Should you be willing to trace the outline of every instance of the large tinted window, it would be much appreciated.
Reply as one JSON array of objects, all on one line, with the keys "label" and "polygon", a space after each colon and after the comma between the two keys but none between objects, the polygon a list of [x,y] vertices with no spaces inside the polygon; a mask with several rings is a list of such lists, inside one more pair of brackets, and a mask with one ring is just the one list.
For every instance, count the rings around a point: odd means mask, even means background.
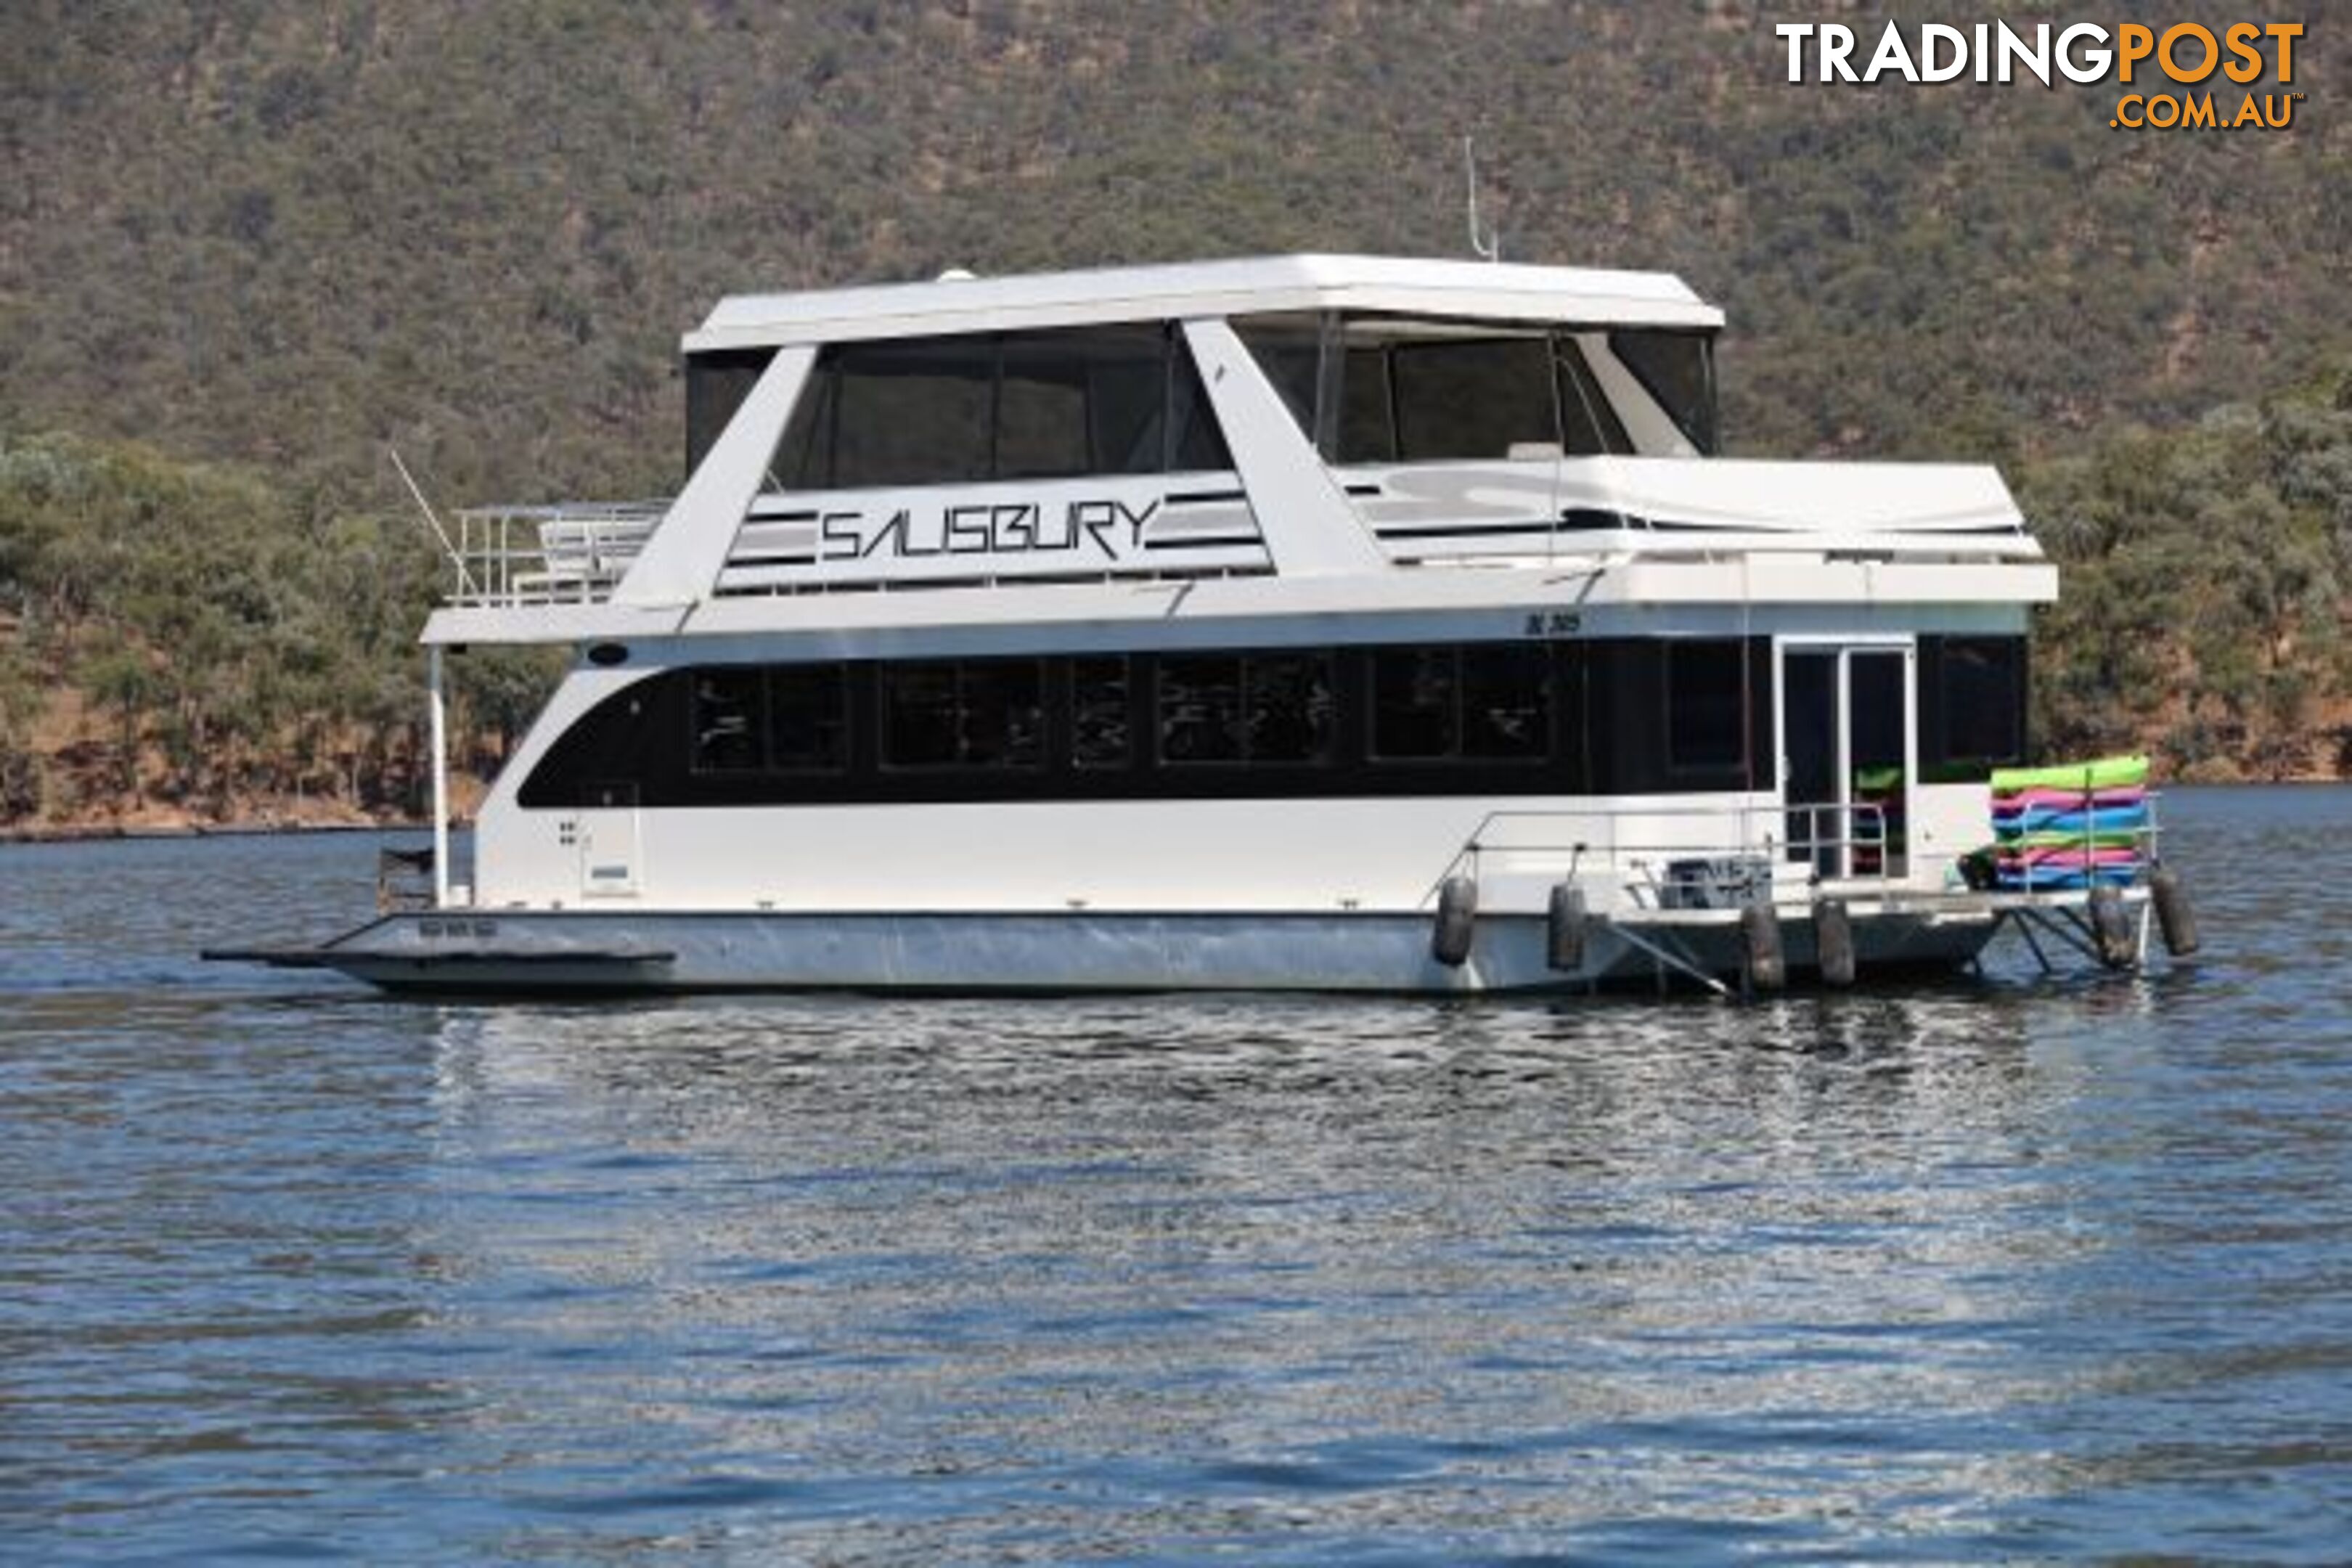
[{"label": "large tinted window", "polygon": [[885,667],[882,673],[882,763],[888,767],[1033,768],[1043,761],[1044,731],[1041,667],[1035,659],[903,664]]},{"label": "large tinted window", "polygon": [[[1336,460],[1347,465],[1506,458],[1514,447],[1558,444],[1568,456],[1632,452],[1632,443],[1570,333],[1528,336],[1433,339],[1406,326],[1374,322],[1360,325],[1341,361]],[[1391,341],[1364,337],[1385,330],[1402,334]]]},{"label": "large tinted window", "polygon": [[996,354],[992,339],[973,338],[851,344],[835,351],[835,406],[832,482],[836,488],[938,484],[987,479],[991,475],[992,425]]},{"label": "large tinted window", "polygon": [[1166,763],[1320,763],[1330,759],[1336,716],[1330,655],[1321,652],[1269,652],[1250,654],[1167,655],[1159,660],[1160,757]]},{"label": "large tinted window", "polygon": [[769,483],[792,491],[1231,468],[1231,459],[1181,335],[1160,326],[1112,326],[1077,330],[840,344],[823,352],[778,447]]},{"label": "large tinted window", "polygon": [[1449,646],[1380,649],[1371,656],[1371,756],[1400,761],[1474,760],[1526,760],[1545,757],[1549,748],[1549,649],[1540,644]]},{"label": "large tinted window", "polygon": [[1994,767],[2022,763],[2027,752],[2028,669],[2026,639],[2010,637],[1923,637],[1918,641],[1921,773],[1927,782],[1983,782]]},{"label": "large tinted window", "polygon": [[1734,639],[1706,639],[1666,643],[1666,699],[1667,763],[1675,771],[1737,767],[1746,755],[1746,645]]},{"label": "large tinted window", "polygon": [[1656,330],[1621,330],[1610,333],[1609,348],[1636,378],[1698,451],[1712,455],[1717,448],[1717,417],[1710,337],[1706,333]]},{"label": "large tinted window", "polygon": [[1540,337],[1400,344],[1391,352],[1399,460],[1408,462],[1444,459],[1507,458],[1515,445],[1558,443],[1559,435],[1548,342]]},{"label": "large tinted window", "polygon": [[1770,639],[1716,641],[1601,638],[1297,649],[1231,649],[670,668],[635,681],[595,706],[551,745],[519,788],[520,805],[535,811],[634,798],[649,806],[994,800],[1642,794],[1772,787],[1770,749],[1749,756],[1740,747],[1771,732]]},{"label": "large tinted window", "polygon": [[688,756],[691,772],[706,775],[837,770],[847,764],[847,717],[842,669],[837,666],[720,666],[689,671]]},{"label": "large tinted window", "polygon": [[1011,336],[1003,341],[995,476],[1002,479],[1157,472],[1163,467],[1168,344],[1159,329],[1112,329],[1080,333],[1058,332]]}]

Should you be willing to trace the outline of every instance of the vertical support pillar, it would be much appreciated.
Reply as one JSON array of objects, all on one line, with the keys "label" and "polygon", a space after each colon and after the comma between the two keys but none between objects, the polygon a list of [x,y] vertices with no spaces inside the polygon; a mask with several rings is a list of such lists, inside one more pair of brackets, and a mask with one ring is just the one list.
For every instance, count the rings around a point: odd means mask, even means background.
[{"label": "vertical support pillar", "polygon": [[432,767],[431,771],[435,909],[448,907],[450,889],[446,730],[446,726],[443,647],[436,643],[428,647],[428,708]]}]

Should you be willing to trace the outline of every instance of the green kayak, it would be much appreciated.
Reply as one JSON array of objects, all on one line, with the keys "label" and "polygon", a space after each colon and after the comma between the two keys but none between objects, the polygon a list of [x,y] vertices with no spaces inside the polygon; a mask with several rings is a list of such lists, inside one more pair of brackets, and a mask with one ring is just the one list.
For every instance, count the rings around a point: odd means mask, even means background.
[{"label": "green kayak", "polygon": [[2092,791],[2141,787],[2147,784],[2148,762],[2146,756],[2116,756],[2083,763],[2057,764],[2035,768],[2003,768],[1993,771],[1990,784],[1994,795],[2010,795],[2038,788],[2074,791]]}]

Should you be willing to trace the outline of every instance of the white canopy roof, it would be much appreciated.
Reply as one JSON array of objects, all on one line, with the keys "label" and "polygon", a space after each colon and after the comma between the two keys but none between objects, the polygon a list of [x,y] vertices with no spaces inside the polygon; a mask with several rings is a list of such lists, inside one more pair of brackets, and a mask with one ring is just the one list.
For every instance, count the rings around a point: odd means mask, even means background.
[{"label": "white canopy roof", "polygon": [[688,353],[716,349],[1303,310],[1340,310],[1610,326],[1721,327],[1724,316],[1671,274],[1465,261],[1349,256],[1294,255],[931,281],[725,298],[683,345]]}]

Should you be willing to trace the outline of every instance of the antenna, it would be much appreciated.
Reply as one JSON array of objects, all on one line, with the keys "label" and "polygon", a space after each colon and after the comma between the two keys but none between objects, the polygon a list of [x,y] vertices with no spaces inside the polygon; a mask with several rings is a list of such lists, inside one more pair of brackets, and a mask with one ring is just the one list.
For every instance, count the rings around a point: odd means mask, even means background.
[{"label": "antenna", "polygon": [[453,544],[434,510],[394,447],[387,443],[386,451],[400,478],[419,508],[429,529],[455,567],[461,591],[469,594],[475,591],[463,554]]},{"label": "antenna", "polygon": [[1500,258],[1499,231],[1490,221],[1482,228],[1478,207],[1478,181],[1473,138],[1465,135],[1463,143],[1467,185],[1467,216],[1470,246],[1475,255],[1490,262],[1498,262]]}]

